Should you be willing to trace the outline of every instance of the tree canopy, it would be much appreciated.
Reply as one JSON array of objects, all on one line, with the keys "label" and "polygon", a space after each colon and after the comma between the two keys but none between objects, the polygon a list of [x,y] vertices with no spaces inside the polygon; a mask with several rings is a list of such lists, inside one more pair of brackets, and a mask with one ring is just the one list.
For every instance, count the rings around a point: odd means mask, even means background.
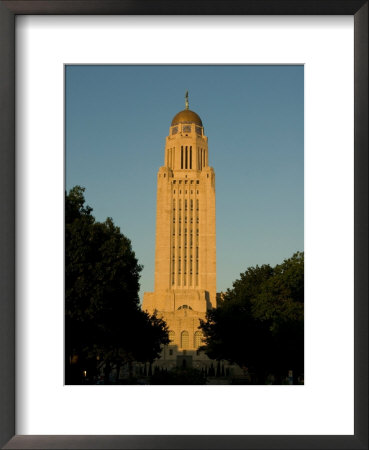
[{"label": "tree canopy", "polygon": [[263,382],[269,373],[279,377],[287,374],[289,370],[293,370],[295,374],[303,373],[304,367],[304,253],[298,252],[282,263],[273,267],[265,265],[248,268],[233,284],[232,289],[228,289],[218,307],[208,312],[206,320],[201,322],[201,327],[204,334],[204,350],[210,358],[229,360],[247,368],[257,375],[259,382]]},{"label": "tree canopy", "polygon": [[70,190],[65,199],[65,314],[67,382],[78,382],[78,377],[73,371],[71,361],[77,357],[91,371],[96,370],[97,361],[103,361],[108,370],[112,364],[119,365],[126,362],[137,361],[152,361],[160,355],[161,345],[169,343],[167,326],[162,319],[144,312],[140,309],[138,293],[141,268],[138,262],[129,239],[121,233],[119,227],[115,226],[112,219],[108,218],[103,222],[96,221],[92,214],[92,208],[85,205],[84,188],[77,186]]}]

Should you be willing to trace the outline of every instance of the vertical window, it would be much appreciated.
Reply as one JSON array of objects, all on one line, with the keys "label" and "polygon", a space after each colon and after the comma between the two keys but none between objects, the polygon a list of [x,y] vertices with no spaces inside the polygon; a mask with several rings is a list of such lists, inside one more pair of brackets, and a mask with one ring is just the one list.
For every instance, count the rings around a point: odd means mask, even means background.
[{"label": "vertical window", "polygon": [[181,169],[183,169],[183,146],[181,146]]},{"label": "vertical window", "polygon": [[168,335],[170,343],[174,342],[175,336],[175,335],[174,331],[169,331],[169,337]]},{"label": "vertical window", "polygon": [[192,146],[190,146],[190,169],[192,169]]},{"label": "vertical window", "polygon": [[186,331],[182,331],[181,336],[181,348],[183,349],[187,349],[189,346],[189,333]]},{"label": "vertical window", "polygon": [[188,166],[188,148],[186,145],[185,150],[185,167],[187,170]]},{"label": "vertical window", "polygon": [[196,331],[194,334],[194,347],[197,349],[202,343],[202,333],[200,331]]}]

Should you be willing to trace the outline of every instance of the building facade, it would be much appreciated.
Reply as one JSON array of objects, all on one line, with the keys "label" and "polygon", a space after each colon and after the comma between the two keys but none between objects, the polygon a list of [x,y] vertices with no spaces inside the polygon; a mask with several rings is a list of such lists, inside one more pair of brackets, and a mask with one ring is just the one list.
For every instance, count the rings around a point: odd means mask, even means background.
[{"label": "building facade", "polygon": [[171,123],[165,145],[164,165],[158,170],[157,183],[156,250],[155,255],[155,283],[154,292],[145,292],[142,308],[152,314],[155,310],[169,325],[171,343],[163,352],[161,363],[168,362],[199,367],[200,360],[204,363],[207,359],[204,354],[199,354],[198,349],[202,342],[202,335],[199,329],[199,320],[204,319],[207,311],[216,306],[216,247],[215,174],[213,168],[209,166],[208,142],[200,116],[189,109],[187,93],[185,109],[176,114]]}]

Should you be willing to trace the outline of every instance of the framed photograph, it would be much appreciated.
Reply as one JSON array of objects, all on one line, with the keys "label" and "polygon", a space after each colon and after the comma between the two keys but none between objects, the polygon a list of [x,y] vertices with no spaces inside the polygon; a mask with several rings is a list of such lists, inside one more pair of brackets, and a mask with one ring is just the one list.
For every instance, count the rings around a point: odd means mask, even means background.
[{"label": "framed photograph", "polygon": [[[237,2],[176,5],[93,1],[0,1],[1,103],[1,315],[0,444],[8,448],[368,448],[368,348],[368,238],[368,2],[347,0],[340,2]],[[73,201],[85,195],[78,185],[87,185],[86,200],[94,208],[99,232],[121,232],[105,219],[109,215],[128,237],[147,271],[142,279],[141,308],[152,326],[161,327],[155,316],[159,311],[169,326],[160,359],[144,346],[134,345],[122,365],[111,356],[128,348],[97,340],[82,354],[75,337],[85,343],[90,328],[78,322],[68,291],[79,250],[74,223],[68,222]],[[230,354],[211,339],[218,316],[198,327],[193,318],[207,320],[206,310],[232,300],[232,291],[221,295],[249,265],[283,262],[264,258],[273,251],[285,259],[289,248],[305,251],[305,344],[293,367],[285,366],[277,355],[278,364],[259,372],[238,357],[240,349]],[[215,289],[215,193],[214,170],[217,175],[217,236],[223,236],[217,252],[217,285]],[[114,316],[106,329],[114,343],[125,336],[114,333]],[[260,346],[254,360],[257,368],[269,350]],[[124,326],[130,341],[140,325]],[[258,223],[249,237],[242,238],[242,229],[252,229],[252,220]],[[153,253],[156,209],[156,260]],[[226,361],[236,360],[240,373]],[[92,211],[79,208],[88,220]],[[98,293],[88,296],[98,305]],[[205,336],[206,354],[199,347]],[[90,287],[80,285],[80,296]],[[64,216],[68,235],[64,239]],[[121,205],[126,212],[119,218]]]}]

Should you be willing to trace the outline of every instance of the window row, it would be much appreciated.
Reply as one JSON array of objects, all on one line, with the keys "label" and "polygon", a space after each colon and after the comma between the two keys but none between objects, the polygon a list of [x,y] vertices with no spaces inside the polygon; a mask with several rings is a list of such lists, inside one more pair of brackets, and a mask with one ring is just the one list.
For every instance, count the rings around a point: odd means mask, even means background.
[{"label": "window row", "polygon": [[[181,216],[179,216],[178,219],[178,223],[180,224],[182,223]],[[187,220],[187,216],[185,216],[184,219],[184,223],[186,224],[188,223]],[[190,217],[190,219],[189,223],[191,224],[193,223],[193,217]],[[197,215],[196,219],[196,223],[199,224],[199,218]],[[176,223],[175,215],[173,215],[173,223]]]},{"label": "window row", "polygon": [[181,169],[192,169],[192,146],[181,146]]},{"label": "window row", "polygon": [[[190,340],[189,337],[189,332],[185,330],[181,332],[180,337],[180,348],[185,349],[189,348],[189,344]],[[193,346],[194,348],[198,348],[202,343],[203,336],[202,332],[198,331],[196,331],[193,336]],[[175,332],[173,331],[169,331],[169,337],[170,343],[174,342],[175,340]],[[188,305],[183,305],[186,306]]]},{"label": "window row", "polygon": [[[184,184],[188,184],[189,181],[189,184],[194,184],[194,182],[195,180],[178,180],[178,184],[182,184],[182,181],[183,181]],[[172,183],[175,184],[176,184],[177,180],[173,180]],[[199,180],[196,180],[196,185],[197,184],[199,184]]]},{"label": "window row", "polygon": [[[190,211],[193,211],[194,204],[194,200],[192,199],[190,199],[190,203],[188,204],[188,200],[186,198],[184,201],[184,210],[187,211],[188,209],[188,205],[190,206]],[[179,199],[178,202],[178,210],[181,211],[182,209],[182,199]],[[175,213],[176,209],[176,199],[173,199],[173,213]],[[200,210],[199,209],[199,199],[196,199],[196,211]]]},{"label": "window row", "polygon": [[[186,194],[187,196],[188,192],[186,189],[184,192],[185,196]],[[181,195],[182,194],[182,190],[179,190],[179,194]],[[196,194],[198,195],[199,194],[199,190],[196,190]],[[191,189],[190,194],[192,194],[195,192],[192,190]],[[176,190],[173,190],[173,194],[176,194]],[[165,178],[165,173],[164,176]]]},{"label": "window row", "polygon": [[[182,132],[185,133],[190,133],[192,129],[192,126],[190,125],[182,125]],[[202,134],[202,130],[200,126],[195,126],[195,133],[201,136]],[[173,128],[172,126],[172,135],[173,135],[177,134],[179,130],[178,126],[174,126]]]},{"label": "window row", "polygon": [[185,286],[192,287],[198,287],[199,283],[199,277],[198,272],[196,275],[190,274],[178,274],[172,273],[171,276],[171,282],[172,286],[176,286],[181,287],[179,286],[187,287]]},{"label": "window row", "polygon": [[[197,258],[195,263],[194,265],[191,257],[188,265],[187,263],[187,258],[185,258],[183,262],[183,274],[185,275],[187,274],[187,270],[189,270],[189,273],[192,274],[194,269],[197,276],[198,274],[199,262]],[[178,275],[181,275],[182,265],[181,257],[179,257],[177,261],[177,267]],[[175,270],[176,264],[175,258],[173,256],[172,263],[172,276],[176,275],[175,274]]]}]

